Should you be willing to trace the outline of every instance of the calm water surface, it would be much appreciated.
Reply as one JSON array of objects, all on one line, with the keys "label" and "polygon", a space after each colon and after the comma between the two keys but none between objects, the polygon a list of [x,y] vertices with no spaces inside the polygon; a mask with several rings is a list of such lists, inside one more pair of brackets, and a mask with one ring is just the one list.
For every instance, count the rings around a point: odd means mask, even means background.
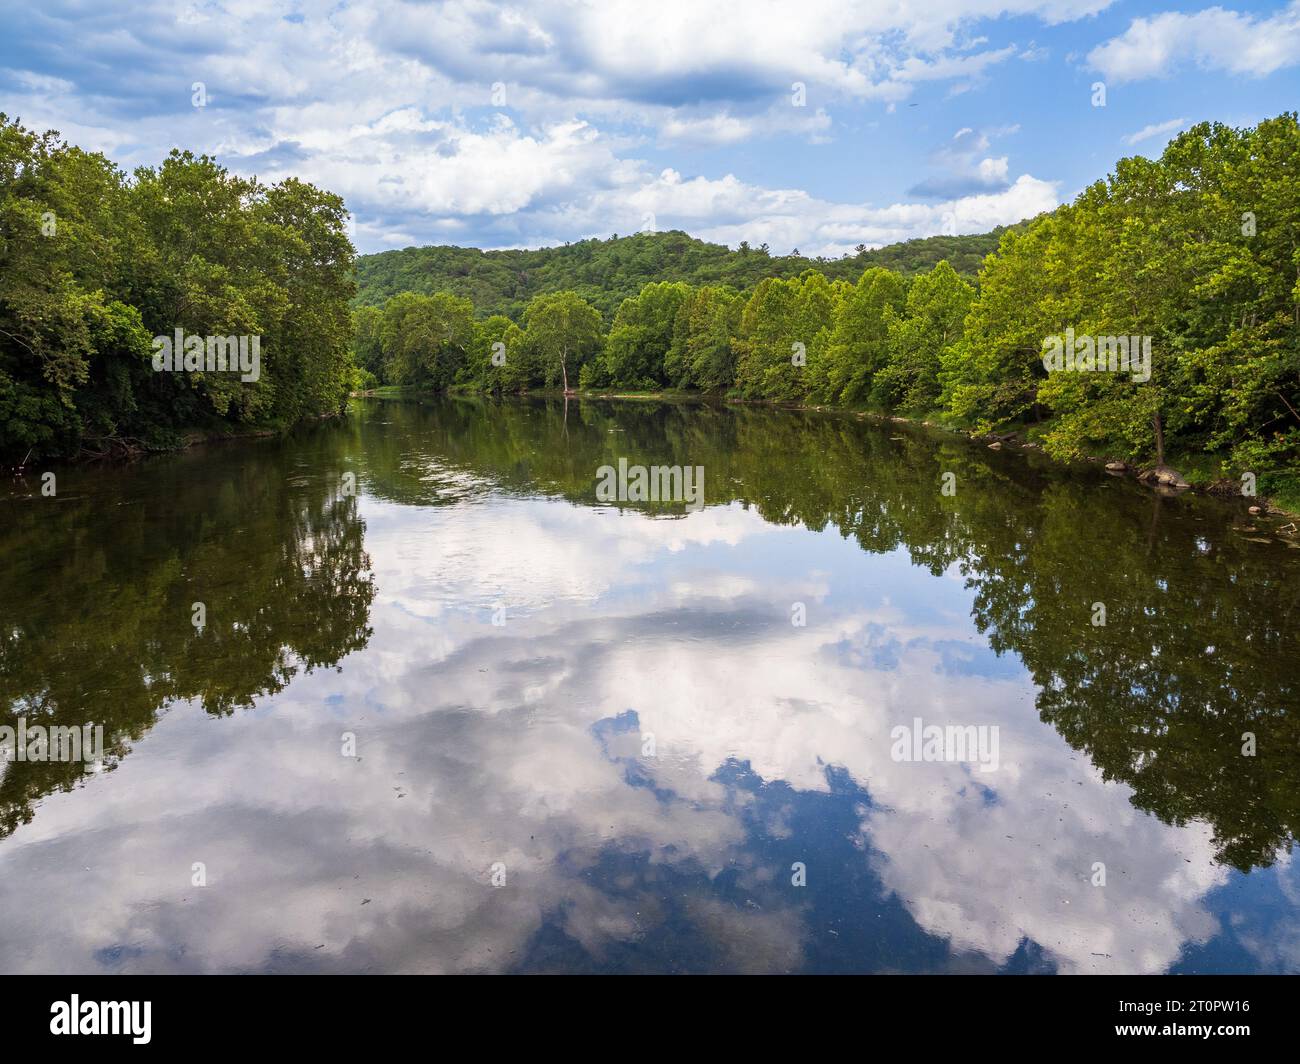
[{"label": "calm water surface", "polygon": [[[106,764],[0,764],[0,970],[49,972],[472,971],[1294,972],[1300,969],[1300,873],[1290,854],[1300,815],[1300,553],[1236,507],[1193,497],[1161,499],[1127,481],[848,416],[689,404],[365,401],[349,419],[281,439],[216,445],[119,468],[61,470],[56,498],[41,498],[39,477],[0,489],[0,723],[104,724]],[[596,468],[622,457],[631,463],[704,465],[706,507],[597,503]],[[895,760],[891,728],[923,723],[997,728],[999,764]],[[940,495],[942,473],[956,474],[956,495]]]}]

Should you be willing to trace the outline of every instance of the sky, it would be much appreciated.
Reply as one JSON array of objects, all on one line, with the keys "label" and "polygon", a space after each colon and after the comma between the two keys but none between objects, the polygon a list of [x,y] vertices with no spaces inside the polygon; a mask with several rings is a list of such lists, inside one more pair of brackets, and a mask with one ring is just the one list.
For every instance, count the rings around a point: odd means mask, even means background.
[{"label": "sky", "polygon": [[646,230],[681,229],[706,240],[828,256],[934,234],[984,232],[1066,203],[1128,154],[1157,155],[1176,133],[1201,120],[1245,126],[1300,105],[1300,0],[1232,0],[1214,7],[1185,0],[797,0],[614,0],[487,3],[483,0],[338,2],[113,3],[102,0],[0,0],[0,112],[133,167],[158,164],[173,147],[212,155],[233,172],[271,182],[295,176],[341,194],[350,209],[352,239],[362,253],[423,244],[534,248]]}]

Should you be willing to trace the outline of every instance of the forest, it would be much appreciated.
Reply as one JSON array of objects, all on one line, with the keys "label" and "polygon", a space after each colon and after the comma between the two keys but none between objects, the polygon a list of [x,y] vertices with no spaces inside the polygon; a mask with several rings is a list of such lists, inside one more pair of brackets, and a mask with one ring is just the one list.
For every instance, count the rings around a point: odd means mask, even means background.
[{"label": "forest", "polygon": [[[1244,129],[1202,122],[1172,140],[1159,158],[1129,157],[1067,204],[1003,233],[972,278],[945,261],[914,273],[847,260],[764,277],[749,287],[699,280],[652,280],[620,302],[608,322],[599,301],[573,288],[533,295],[517,315],[489,312],[455,292],[402,292],[354,311],[354,354],[368,381],[436,390],[457,387],[495,393],[562,387],[601,391],[684,390],[740,399],[837,406],[932,420],[977,432],[1018,431],[1058,459],[1097,457],[1143,465],[1172,465],[1193,482],[1243,481],[1294,506],[1300,500],[1300,130],[1295,112]],[[1115,339],[1151,349],[1146,375],[1115,370]],[[1064,335],[1082,347],[1063,372],[1045,369],[1044,349]]]},{"label": "forest", "polygon": [[963,276],[974,277],[986,255],[995,250],[1004,227],[983,234],[931,236],[872,249],[860,244],[854,254],[840,258],[807,258],[795,251],[787,256],[772,255],[767,246],[742,241],[736,250],[690,237],[682,231],[649,232],[584,240],[551,248],[489,250],[452,246],[411,247],[357,258],[358,304],[378,306],[402,291],[430,294],[440,291],[470,299],[480,317],[501,314],[516,320],[533,296],[572,289],[598,309],[608,324],[624,299],[634,296],[650,282],[681,281],[694,285],[725,285],[744,291],[767,277],[794,278],[813,267],[831,279],[855,281],[868,266],[882,266],[909,276],[928,270],[945,259]]},{"label": "forest", "polygon": [[[350,302],[355,292],[354,253],[345,231],[346,212],[341,198],[293,178],[270,186],[230,174],[210,158],[175,150],[158,166],[138,168],[129,176],[104,156],[70,146],[53,133],[37,134],[0,114],[0,462],[13,466],[50,457],[117,455],[177,446],[183,433],[243,426],[277,428],[344,409],[352,387]],[[260,338],[259,378],[252,382],[226,372],[159,372],[154,365],[154,338],[178,331],[201,338]]]}]

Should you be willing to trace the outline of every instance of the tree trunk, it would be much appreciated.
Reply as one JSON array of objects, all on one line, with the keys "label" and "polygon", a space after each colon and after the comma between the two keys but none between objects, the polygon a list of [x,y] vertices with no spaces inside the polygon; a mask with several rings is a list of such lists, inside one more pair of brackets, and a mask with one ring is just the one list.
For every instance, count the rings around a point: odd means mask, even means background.
[{"label": "tree trunk", "polygon": [[1155,436],[1156,455],[1157,465],[1163,467],[1165,463],[1164,454],[1164,448],[1163,425],[1161,413],[1157,412],[1152,416],[1152,420]]}]

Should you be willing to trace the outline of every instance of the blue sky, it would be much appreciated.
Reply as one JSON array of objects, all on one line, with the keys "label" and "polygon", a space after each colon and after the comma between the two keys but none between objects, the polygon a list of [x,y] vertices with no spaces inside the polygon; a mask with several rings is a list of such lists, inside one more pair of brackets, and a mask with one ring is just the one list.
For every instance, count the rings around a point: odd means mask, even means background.
[{"label": "blue sky", "polygon": [[[1203,119],[1244,126],[1300,104],[1300,0],[1222,4],[1088,0],[798,0],[681,0],[519,3],[382,1],[372,3],[142,2],[120,7],[82,0],[1,1],[0,110],[131,166],[158,162],[174,145],[214,155],[233,171],[262,178],[302,177],[343,195],[354,215],[354,240],[362,252],[427,243],[534,247],[645,229],[682,229],[706,239],[828,255],[941,232],[978,232],[1050,209],[1107,173],[1124,154],[1157,154],[1177,131]],[[1105,106],[1094,105],[1096,83],[1105,84]],[[204,105],[195,107],[195,82],[203,83]]]}]

